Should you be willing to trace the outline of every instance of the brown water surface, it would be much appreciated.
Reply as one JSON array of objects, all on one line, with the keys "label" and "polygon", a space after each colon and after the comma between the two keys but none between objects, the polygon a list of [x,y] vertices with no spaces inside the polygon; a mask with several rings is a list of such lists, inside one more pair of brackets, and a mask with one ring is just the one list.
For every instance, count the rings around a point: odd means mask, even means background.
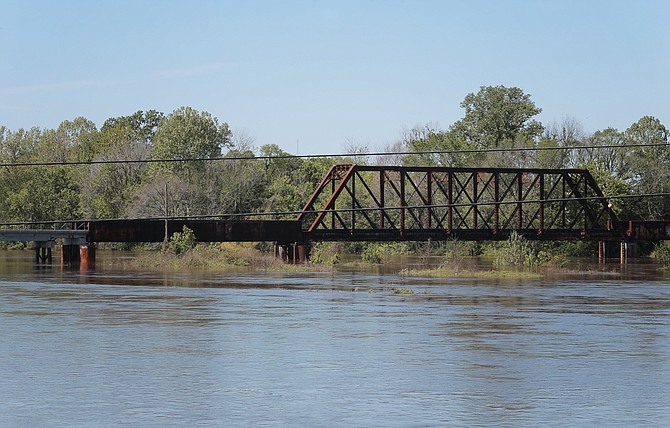
[{"label": "brown water surface", "polygon": [[392,270],[369,273],[354,269],[324,273],[177,273],[122,270],[115,264],[101,263],[95,270],[83,271],[33,265],[31,253],[1,253],[0,268],[0,426],[477,426],[669,426],[670,416],[670,280],[652,264],[583,265],[571,273],[535,280],[430,279],[401,277]]}]

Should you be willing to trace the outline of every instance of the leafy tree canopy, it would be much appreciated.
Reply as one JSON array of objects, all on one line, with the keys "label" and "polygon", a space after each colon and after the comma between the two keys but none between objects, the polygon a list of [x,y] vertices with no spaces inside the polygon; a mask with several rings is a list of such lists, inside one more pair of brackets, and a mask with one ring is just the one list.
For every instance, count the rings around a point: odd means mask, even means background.
[{"label": "leafy tree canopy", "polygon": [[[181,107],[161,120],[154,135],[151,155],[153,159],[172,159],[176,160],[216,158],[221,156],[222,149],[231,145],[231,134],[227,122],[219,125],[218,120],[207,112],[200,112],[190,107]],[[186,165],[182,163],[172,163],[157,166],[161,169],[179,173],[185,170],[201,170],[202,163],[194,163]]]},{"label": "leafy tree canopy", "polygon": [[465,109],[465,116],[451,126],[450,132],[454,137],[480,148],[491,148],[506,147],[518,144],[519,140],[524,145],[529,145],[543,132],[543,125],[532,118],[542,111],[530,98],[530,96],[517,87],[499,86],[482,86],[477,94],[469,93],[460,106]]}]

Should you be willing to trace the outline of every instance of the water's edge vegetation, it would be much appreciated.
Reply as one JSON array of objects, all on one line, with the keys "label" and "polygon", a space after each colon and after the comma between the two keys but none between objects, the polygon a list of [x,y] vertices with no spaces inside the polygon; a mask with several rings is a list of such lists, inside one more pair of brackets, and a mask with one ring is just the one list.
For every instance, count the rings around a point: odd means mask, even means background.
[{"label": "water's edge vegetation", "polygon": [[[449,278],[536,278],[558,273],[578,273],[570,261],[578,257],[592,257],[593,245],[585,242],[543,243],[525,240],[522,236],[514,234],[506,241],[481,243],[456,241],[412,243],[359,243],[321,242],[311,244],[309,262],[301,264],[288,264],[274,257],[272,244],[234,243],[203,244],[196,242],[192,231],[186,228],[181,232],[176,233],[165,243],[145,247],[125,263],[134,268],[165,270],[249,271],[264,272],[336,271],[340,269],[355,269],[359,270],[382,269],[406,277]],[[670,265],[670,245],[663,243],[655,247],[652,256],[660,262],[659,267]],[[409,265],[402,265],[397,261],[410,256],[414,262]],[[473,260],[484,260],[484,263],[473,263]]]}]

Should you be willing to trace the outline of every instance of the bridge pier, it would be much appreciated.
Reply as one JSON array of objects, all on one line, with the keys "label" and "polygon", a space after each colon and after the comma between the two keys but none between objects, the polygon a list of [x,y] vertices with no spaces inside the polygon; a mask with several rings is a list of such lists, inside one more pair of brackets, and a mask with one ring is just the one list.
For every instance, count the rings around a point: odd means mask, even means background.
[{"label": "bridge pier", "polygon": [[61,247],[61,257],[60,259],[61,265],[66,266],[79,265],[84,268],[87,268],[95,263],[95,246],[92,244],[82,244],[64,243]]},{"label": "bridge pier", "polygon": [[80,262],[80,267],[84,269],[91,267],[95,264],[96,254],[96,249],[94,244],[85,244],[79,246]]},{"label": "bridge pier", "polygon": [[309,248],[308,244],[298,243],[287,244],[279,243],[275,243],[274,253],[275,259],[279,259],[286,263],[293,264],[303,264],[307,262],[308,258]]},{"label": "bridge pier", "polygon": [[638,248],[636,243],[621,241],[598,241],[598,257],[599,263],[605,263],[607,259],[614,259],[618,258],[621,264],[626,264],[629,258],[638,256]]},{"label": "bridge pier", "polygon": [[62,244],[61,247],[61,254],[60,261],[63,266],[67,265],[71,265],[78,264],[80,260],[79,245],[71,244]]},{"label": "bridge pier", "polygon": [[34,241],[34,245],[33,247],[35,251],[35,263],[39,264],[40,263],[52,263],[53,259],[52,254],[53,241]]},{"label": "bridge pier", "polygon": [[638,247],[637,243],[622,241],[620,248],[620,260],[621,264],[626,264],[629,258],[639,257],[638,251]]}]

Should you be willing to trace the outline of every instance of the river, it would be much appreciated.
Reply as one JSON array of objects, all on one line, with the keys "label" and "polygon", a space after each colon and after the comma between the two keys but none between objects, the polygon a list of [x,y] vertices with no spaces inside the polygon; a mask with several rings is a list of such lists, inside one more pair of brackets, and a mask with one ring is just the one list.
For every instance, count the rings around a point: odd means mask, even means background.
[{"label": "river", "polygon": [[227,273],[159,273],[130,271],[104,265],[85,272],[33,265],[31,253],[0,253],[0,427],[179,426],[360,426],[381,427],[446,426],[670,426],[670,280],[653,265],[608,265],[606,271],[536,280],[425,279],[350,270],[332,273],[299,272],[275,274]]}]

